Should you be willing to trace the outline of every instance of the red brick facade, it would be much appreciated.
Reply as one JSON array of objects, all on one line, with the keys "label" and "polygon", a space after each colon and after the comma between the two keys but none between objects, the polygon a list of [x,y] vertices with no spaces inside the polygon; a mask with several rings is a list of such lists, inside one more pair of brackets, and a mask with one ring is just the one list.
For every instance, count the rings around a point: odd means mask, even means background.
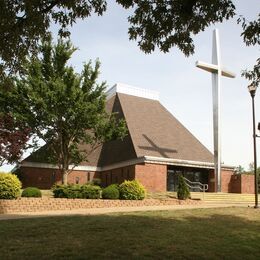
[{"label": "red brick facade", "polygon": [[[73,170],[68,177],[68,183],[73,183],[84,184],[96,178],[100,178],[102,186],[105,187],[114,183],[121,183],[125,180],[132,180],[137,179],[144,185],[149,192],[163,192],[167,191],[167,165],[163,164],[142,163],[140,164],[132,165],[101,172],[85,171]],[[55,169],[25,167],[21,167],[21,179],[24,187],[33,186],[43,189],[48,189],[56,183],[61,183],[61,174],[59,170]],[[222,169],[222,192],[239,193],[254,193],[254,175],[234,175],[234,171],[227,169]],[[214,170],[209,170],[209,179],[208,177],[209,192],[216,192],[216,181],[214,173]]]},{"label": "red brick facade", "polygon": [[145,164],[141,164],[135,165],[135,178],[141,182],[147,189],[148,190],[152,192],[165,192],[167,188],[166,186],[167,182],[167,165],[154,164],[150,164],[144,163]]},{"label": "red brick facade", "polygon": [[[43,189],[48,189],[54,185],[55,183],[59,183],[60,185],[62,178],[61,173],[59,170],[55,169],[41,168],[23,167],[21,169],[21,180],[24,188],[25,187],[34,186]],[[73,171],[69,174],[68,179],[68,183],[74,183],[83,184],[87,182],[92,180],[94,178],[99,178],[100,176],[99,172],[81,171]]]},{"label": "red brick facade", "polygon": [[250,175],[243,174],[239,175],[232,175],[231,179],[232,181],[232,192],[235,193],[245,193],[252,194],[255,192],[254,189],[254,175]]}]

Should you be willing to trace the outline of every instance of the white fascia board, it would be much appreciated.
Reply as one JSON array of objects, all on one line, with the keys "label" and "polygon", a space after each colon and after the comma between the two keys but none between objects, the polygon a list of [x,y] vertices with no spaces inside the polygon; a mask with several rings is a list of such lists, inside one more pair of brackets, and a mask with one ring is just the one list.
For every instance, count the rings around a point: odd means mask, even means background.
[{"label": "white fascia board", "polygon": [[168,158],[157,157],[149,156],[144,156],[146,164],[147,163],[154,163],[171,165],[178,166],[194,167],[201,168],[205,168],[214,169],[214,163],[205,162],[193,161],[176,159]]},{"label": "white fascia board", "polygon": [[[51,169],[59,169],[59,167],[57,165],[45,163],[29,162],[24,162],[20,164],[20,167],[40,168]],[[100,167],[90,166],[77,166],[73,168],[73,167],[71,164],[69,167],[70,171],[71,169],[81,171],[99,171],[101,170]]]},{"label": "white fascia board", "polygon": [[[214,169],[214,163],[205,162],[193,161],[168,158],[167,158],[148,156],[144,156],[136,159],[131,160],[118,163],[109,165],[104,167],[86,166],[81,165],[73,168],[73,165],[69,166],[69,169],[71,169],[79,171],[91,171],[96,172],[107,171],[111,170],[141,163],[162,164],[168,165],[179,166],[190,167],[203,168],[210,169]],[[28,162],[24,162],[19,166],[24,167],[29,167],[55,169],[59,169],[58,166],[51,164],[44,163]],[[222,169],[233,170],[234,170],[235,166],[222,165]]]},{"label": "white fascia board", "polygon": [[[171,165],[180,166],[192,167],[203,168],[214,169],[214,163],[206,162],[195,161],[185,160],[176,159],[168,158],[157,157],[149,156],[144,156],[144,162],[149,163],[154,163]],[[225,169],[230,169],[230,170],[235,168],[234,166],[224,165],[223,163],[222,168]]]}]

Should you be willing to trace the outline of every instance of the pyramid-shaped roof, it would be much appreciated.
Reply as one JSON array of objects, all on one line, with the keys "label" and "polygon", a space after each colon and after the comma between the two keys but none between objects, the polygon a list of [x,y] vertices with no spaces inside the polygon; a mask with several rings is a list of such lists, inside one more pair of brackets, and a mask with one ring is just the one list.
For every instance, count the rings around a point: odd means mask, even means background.
[{"label": "pyramid-shaped roof", "polygon": [[[213,154],[195,137],[159,102],[158,93],[150,91],[134,88],[121,84],[115,86],[107,92],[107,102],[106,107],[108,112],[117,113],[117,118],[124,118],[128,127],[129,133],[123,140],[117,140],[108,142],[104,144],[96,150],[89,156],[88,162],[84,162],[80,165],[88,165],[102,167],[120,163],[121,162],[134,160],[143,157],[152,157],[160,159],[169,159],[185,161],[208,163],[213,164]],[[34,155],[30,155],[25,161],[36,161]]]}]

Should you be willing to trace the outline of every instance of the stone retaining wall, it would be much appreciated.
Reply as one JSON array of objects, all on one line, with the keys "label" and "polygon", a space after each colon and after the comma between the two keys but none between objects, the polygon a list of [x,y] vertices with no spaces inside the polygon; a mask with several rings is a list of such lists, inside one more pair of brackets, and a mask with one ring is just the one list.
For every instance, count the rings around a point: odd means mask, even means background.
[{"label": "stone retaining wall", "polygon": [[98,199],[100,200],[82,199],[72,199],[50,198],[19,198],[16,200],[0,200],[0,214],[10,214],[15,213],[34,212],[49,211],[62,210],[72,210],[77,209],[98,208],[125,207],[153,206],[174,205],[178,205],[182,204],[186,205],[195,204],[200,204],[202,201],[193,200],[189,200],[183,201],[175,199],[159,200],[155,199],[135,200],[132,201],[128,200],[106,200]]}]

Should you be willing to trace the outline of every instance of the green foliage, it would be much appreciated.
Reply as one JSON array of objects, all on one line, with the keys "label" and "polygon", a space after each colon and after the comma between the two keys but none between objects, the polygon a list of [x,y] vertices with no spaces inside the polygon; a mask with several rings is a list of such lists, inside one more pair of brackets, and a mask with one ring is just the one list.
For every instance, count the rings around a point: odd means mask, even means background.
[{"label": "green foliage", "polygon": [[121,199],[126,200],[143,200],[146,196],[146,191],[143,185],[136,180],[130,181],[125,180],[122,184],[119,185],[120,197]]},{"label": "green foliage", "polygon": [[93,178],[92,181],[88,182],[89,185],[101,186],[101,179],[99,178]]},{"label": "green foliage", "polygon": [[14,175],[10,173],[0,173],[0,199],[15,199],[20,195],[21,183],[17,177],[17,176]]},{"label": "green foliage", "polygon": [[223,21],[233,17],[235,14],[235,7],[231,0],[213,0],[209,1],[199,0],[189,0],[157,1],[143,0],[145,1],[123,0],[117,0],[125,9],[134,9],[130,17],[129,16],[130,27],[128,32],[131,40],[137,40],[141,50],[147,53],[153,52],[157,46],[162,52],[167,52],[174,46],[178,47],[186,56],[194,53],[194,46],[192,37],[200,32],[205,30],[205,28],[215,23]]},{"label": "green foliage", "polygon": [[[124,120],[116,120],[115,115],[108,114],[105,109],[105,99],[104,90],[106,86],[104,82],[100,84],[97,83],[99,72],[100,64],[97,60],[93,68],[91,62],[84,65],[83,71],[79,74],[75,72],[72,66],[67,65],[68,61],[75,50],[71,43],[59,40],[57,45],[53,46],[51,40],[43,43],[41,47],[41,54],[42,54],[27,62],[23,77],[16,79],[16,88],[17,98],[24,101],[24,114],[28,115],[31,127],[34,131],[36,136],[46,142],[46,149],[49,156],[48,161],[58,165],[61,170],[63,177],[69,175],[69,165],[77,165],[81,162],[87,159],[87,155],[94,149],[102,143],[106,141],[123,137],[127,134]],[[82,148],[82,144],[89,144],[88,152]],[[64,184],[66,184],[66,178],[63,178]]]},{"label": "green foliage", "polygon": [[119,189],[119,185],[115,184],[111,184],[113,185],[110,185],[102,190],[102,198],[105,199],[119,199],[120,195]]},{"label": "green foliage", "polygon": [[241,174],[245,173],[245,169],[240,165],[239,166],[235,168],[235,173],[237,174]]},{"label": "green foliage", "polygon": [[190,193],[189,188],[186,183],[183,176],[181,175],[179,175],[178,183],[178,187],[177,194],[178,199],[183,200],[185,200],[189,198],[190,197]]},{"label": "green foliage", "polygon": [[40,39],[46,37],[49,33],[50,24],[54,22],[60,27],[59,34],[63,36],[68,36],[69,32],[67,28],[74,24],[78,18],[84,19],[95,13],[101,16],[106,9],[106,1],[101,0],[95,1],[74,0],[66,1],[47,1],[9,0],[0,2],[1,15],[0,32],[5,36],[0,38],[0,55],[2,63],[10,69],[14,71],[21,68],[21,64],[29,53],[33,53],[37,50]]},{"label": "green foliage", "polygon": [[101,189],[99,186],[89,185],[54,185],[54,186],[52,189],[53,193],[55,198],[65,198],[74,199],[78,198],[91,199],[100,199]]},{"label": "green foliage", "polygon": [[89,199],[99,199],[101,196],[101,188],[99,186],[91,185],[86,185],[88,184],[81,186],[81,190],[82,198]]},{"label": "green foliage", "polygon": [[40,189],[39,189],[35,187],[28,187],[24,189],[21,195],[21,197],[42,197],[42,195]]}]

